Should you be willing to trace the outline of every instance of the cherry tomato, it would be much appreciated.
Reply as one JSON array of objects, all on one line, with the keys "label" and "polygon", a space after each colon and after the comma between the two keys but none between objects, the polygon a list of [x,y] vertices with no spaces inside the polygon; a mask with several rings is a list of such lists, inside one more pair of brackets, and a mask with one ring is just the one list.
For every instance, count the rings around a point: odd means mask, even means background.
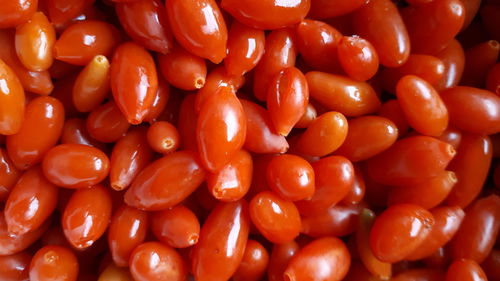
[{"label": "cherry tomato", "polygon": [[179,281],[186,280],[187,274],[188,272],[187,267],[181,256],[173,249],[167,246],[157,242],[147,242],[136,247],[131,256],[130,261],[130,271],[134,279],[138,281]]},{"label": "cherry tomato", "polygon": [[163,157],[153,162],[144,168],[134,180],[124,196],[124,201],[129,205],[142,210],[152,211],[165,209],[176,205],[187,197],[205,180],[206,172],[202,167],[198,158],[194,153],[186,151],[178,151]]},{"label": "cherry tomato", "polygon": [[46,96],[35,98],[35,99],[28,103],[25,109],[25,114],[23,123],[18,133],[7,137],[7,148],[10,158],[18,169],[24,170],[36,164],[42,162],[44,156],[48,150],[55,146],[61,135],[64,123],[64,108],[62,103],[58,100],[54,98]]},{"label": "cherry tomato", "polygon": [[309,216],[303,216],[301,220],[302,222],[302,227],[301,232],[309,236],[314,237],[334,236],[339,237],[348,235],[352,233],[356,230],[358,221],[361,211],[361,207],[357,205],[337,204],[336,206],[330,207],[319,213]]},{"label": "cherry tomato", "polygon": [[5,135],[10,135],[18,133],[20,131],[24,117],[25,106],[24,108],[25,100],[25,94],[22,85],[14,72],[4,61],[0,59],[0,81],[3,85],[0,89],[0,134]]},{"label": "cherry tomato", "polygon": [[461,78],[464,70],[465,60],[465,56],[464,51],[461,45],[457,40],[453,39],[446,48],[441,51],[436,55],[444,64],[445,68],[443,77],[436,86],[436,89],[440,91],[446,88],[450,88],[458,85]]},{"label": "cherry tomato", "polygon": [[184,248],[192,246],[197,243],[200,235],[200,224],[195,214],[188,208],[182,205],[177,205],[177,206],[164,210],[153,213],[151,217],[151,229],[156,238],[162,242],[174,248]]},{"label": "cherry tomato", "polygon": [[228,37],[227,50],[227,55],[224,60],[224,64],[227,70],[230,75],[238,76],[243,75],[254,68],[260,60],[264,54],[265,38],[264,31],[252,28],[235,21],[231,26]]},{"label": "cherry tomato", "polygon": [[379,65],[379,61],[377,53],[372,44],[368,41],[360,37],[352,36],[344,36],[340,41],[338,47],[338,57],[341,65],[345,72],[352,78],[361,81],[365,81],[373,77],[377,72]]},{"label": "cherry tomato", "polygon": [[212,172],[218,171],[227,164],[239,149],[241,149],[245,141],[246,131],[246,121],[242,105],[232,90],[227,88],[222,88],[218,91],[202,105],[198,118],[196,136],[201,160],[205,168]]},{"label": "cherry tomato", "polygon": [[158,86],[158,78],[154,62],[152,56],[142,47],[134,43],[128,42],[118,47],[113,56],[113,60],[111,66],[111,85],[113,96],[117,105],[125,116],[129,123],[136,125],[143,121],[154,101]]},{"label": "cherry tomato", "polygon": [[465,66],[464,71],[461,82],[462,85],[481,87],[483,86],[486,80],[487,75],[490,70],[494,66],[498,59],[500,50],[500,43],[495,40],[491,40],[484,42],[480,43],[468,49],[465,53]]},{"label": "cherry tomato", "polygon": [[189,52],[180,46],[174,46],[169,53],[159,56],[159,66],[162,74],[169,83],[178,88],[185,90],[193,90],[202,88],[205,84],[207,72],[206,64],[204,59]]},{"label": "cherry tomato", "polygon": [[22,175],[21,171],[17,169],[8,156],[7,152],[2,148],[0,148],[0,201],[2,202],[6,200],[9,194],[21,175]]},{"label": "cherry tomato", "polygon": [[105,22],[93,20],[84,20],[76,23],[66,28],[54,45],[54,50],[55,58],[62,61],[77,65],[87,65],[95,56],[100,55],[109,56],[119,41],[119,34],[115,27]]},{"label": "cherry tomato", "polygon": [[408,122],[400,105],[398,101],[394,99],[386,102],[381,106],[378,114],[382,117],[384,117],[390,120],[397,126],[398,132],[398,137],[404,136],[408,132],[409,126]]},{"label": "cherry tomato", "polygon": [[284,280],[290,281],[303,280],[329,280],[336,281],[341,280],[346,276],[351,262],[351,258],[348,250],[344,243],[339,239],[334,237],[326,237],[324,238],[316,239],[298,251],[290,261],[284,273]]},{"label": "cherry tomato", "polygon": [[32,258],[31,255],[26,252],[21,252],[16,254],[4,256],[0,256],[0,276],[6,281],[10,281],[29,280],[29,268],[30,262]]},{"label": "cherry tomato", "polygon": [[49,181],[58,186],[69,188],[85,188],[97,184],[106,178],[109,172],[109,159],[103,152],[96,148],[90,146],[79,144],[61,144],[52,148],[46,153],[42,164],[44,175]]},{"label": "cherry tomato", "polygon": [[16,28],[15,42],[16,50],[18,57],[24,66],[30,70],[35,71],[41,71],[49,69],[53,61],[53,47],[56,40],[56,36],[54,28],[45,15],[41,12],[36,12],[31,18],[30,20]]},{"label": "cherry tomato", "polygon": [[239,150],[234,156],[227,165],[217,172],[207,175],[207,186],[211,194],[216,198],[221,201],[227,202],[240,200],[242,198],[246,195],[250,187],[252,181],[253,163],[251,155],[246,150]]},{"label": "cherry tomato", "polygon": [[226,49],[228,34],[226,24],[221,12],[217,4],[214,0],[173,0],[165,2],[168,17],[173,34],[177,40],[185,49],[194,54],[203,58],[207,58],[214,63],[220,63],[226,55]]},{"label": "cherry tomato", "polygon": [[[388,67],[395,67],[403,65],[410,55],[410,39],[404,23],[396,6],[389,0],[374,0],[365,5],[353,13],[352,21],[355,31],[363,38],[367,39],[373,46],[377,52],[381,64]],[[412,48],[414,43],[412,39]]]},{"label": "cherry tomato", "polygon": [[102,151],[106,151],[106,147],[104,144],[97,141],[92,138],[87,131],[86,125],[86,121],[82,119],[76,118],[66,119],[66,121],[64,124],[63,129],[60,140],[61,144],[79,144],[91,146],[98,148]]},{"label": "cherry tomato", "polygon": [[119,266],[129,266],[129,259],[134,249],[145,241],[148,228],[148,215],[147,213],[125,205],[123,205],[114,213],[111,219],[107,236],[108,240],[109,249],[114,263]]},{"label": "cherry tomato", "polygon": [[240,201],[228,203],[219,203],[210,214],[201,229],[200,238],[198,242],[193,248],[191,261],[192,263],[192,272],[195,279],[200,281],[215,280],[228,280],[237,270],[243,258],[245,248],[247,243],[250,225],[250,220],[248,214],[248,208],[246,202]]},{"label": "cherry tomato", "polygon": [[24,250],[30,246],[41,237],[48,228],[50,222],[48,221],[46,222],[40,227],[22,235],[14,235],[10,233],[7,228],[7,224],[5,218],[3,210],[0,214],[0,256],[5,256],[15,254],[20,252]]},{"label": "cherry tomato", "polygon": [[112,200],[109,192],[103,185],[95,185],[89,188],[84,188],[76,190],[72,195],[62,215],[62,227],[66,237],[73,247],[80,249],[84,249],[93,245],[104,233],[108,226],[111,215],[112,207]]},{"label": "cherry tomato", "polygon": [[121,268],[113,264],[109,264],[99,276],[99,279],[96,281],[133,281],[133,278],[128,269],[129,268]]},{"label": "cherry tomato", "polygon": [[328,18],[337,17],[342,15],[347,14],[367,4],[367,1],[363,0],[341,1],[319,0],[311,0],[311,8],[308,15],[315,18]]},{"label": "cherry tomato", "polygon": [[422,245],[430,234],[435,221],[431,213],[419,206],[410,204],[399,204],[391,206],[379,215],[376,219],[371,230],[369,239],[370,247],[373,253],[380,261],[392,263],[400,261],[413,252]]},{"label": "cherry tomato", "polygon": [[250,216],[253,223],[264,237],[268,240],[274,243],[284,243],[292,240],[299,235],[301,227],[301,221],[299,213],[294,203],[283,199],[272,192],[268,191],[263,191],[254,196],[250,203]]},{"label": "cherry tomato", "polygon": [[147,135],[147,139],[150,146],[153,150],[159,153],[166,154],[170,153],[178,149],[180,145],[180,137],[176,127],[172,124],[168,122],[164,121],[159,121],[154,123],[148,128]]},{"label": "cherry tomato", "polygon": [[353,117],[376,112],[380,107],[381,103],[373,88],[368,83],[357,81],[347,77],[320,72],[313,71],[306,74],[306,78],[309,86],[310,96],[326,107],[331,110],[338,111],[347,116]]},{"label": "cherry tomato", "polygon": [[249,26],[260,29],[275,29],[290,26],[303,20],[309,11],[311,0],[300,0],[288,3],[283,3],[278,1],[272,0],[257,1],[247,0],[240,1],[234,0],[223,0],[220,5],[235,18],[242,23]]},{"label": "cherry tomato", "polygon": [[283,274],[290,260],[295,254],[299,250],[299,246],[294,240],[289,242],[280,244],[274,244],[272,250],[271,255],[269,261],[268,272],[267,276],[268,276],[269,281],[284,281]]},{"label": "cherry tomato", "polygon": [[76,281],[78,276],[79,266],[76,256],[69,250],[60,246],[46,246],[38,250],[31,261],[29,272],[30,280],[36,281],[53,280]]},{"label": "cherry tomato", "polygon": [[74,18],[78,16],[83,13],[86,8],[91,6],[95,0],[46,0],[47,9],[49,13],[50,18],[52,22],[58,25],[61,25],[70,21]]},{"label": "cherry tomato", "polygon": [[500,96],[500,63],[497,63],[489,70],[486,81],[486,88],[490,91],[495,93]]},{"label": "cherry tomato", "polygon": [[10,193],[5,205],[5,211],[4,209],[5,218],[9,232],[18,235],[23,235],[40,227],[45,222],[55,209],[58,198],[58,188],[54,185],[46,180],[43,174],[41,167],[37,166],[30,169],[24,173]]}]

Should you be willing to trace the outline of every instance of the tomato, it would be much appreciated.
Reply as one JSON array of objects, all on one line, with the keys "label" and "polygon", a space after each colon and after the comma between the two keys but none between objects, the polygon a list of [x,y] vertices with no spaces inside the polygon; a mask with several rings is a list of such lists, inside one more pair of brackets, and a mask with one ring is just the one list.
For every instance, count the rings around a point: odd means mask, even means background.
[{"label": "tomato", "polygon": [[180,145],[180,137],[176,127],[172,124],[168,122],[164,121],[159,121],[154,123],[148,128],[147,135],[147,139],[150,147],[155,151],[159,153],[166,154],[170,153],[178,149]]},{"label": "tomato", "polygon": [[309,199],[313,196],[315,189],[315,177],[313,167],[304,159],[298,156],[287,154],[282,154],[284,155],[275,156],[267,166],[267,174],[266,172],[267,183],[273,191],[281,197],[287,200],[294,201]]},{"label": "tomato", "polygon": [[299,246],[294,240],[289,242],[280,244],[274,244],[271,253],[269,261],[268,270],[268,274],[267,274],[269,281],[280,281],[284,280],[283,276],[283,272],[284,272],[290,260],[295,254],[299,250]]},{"label": "tomato", "polygon": [[246,246],[242,261],[234,275],[231,277],[235,281],[256,281],[261,280],[261,277],[264,276],[269,260],[269,255],[267,251],[262,244],[254,240],[249,239]]},{"label": "tomato", "polygon": [[223,8],[239,21],[244,24],[259,29],[276,29],[289,26],[299,22],[304,19],[310,8],[312,0],[300,0],[288,3],[285,3],[273,0],[256,1],[248,0],[239,1],[233,0],[224,0],[220,3]]},{"label": "tomato", "polygon": [[110,89],[110,63],[106,57],[102,55],[97,55],[91,60],[79,74],[74,83],[72,94],[73,102],[77,110],[81,112],[89,112],[97,108],[106,98]]},{"label": "tomato", "polygon": [[40,227],[22,235],[13,235],[8,232],[7,225],[4,215],[4,212],[0,212],[0,256],[5,256],[15,254],[20,252],[26,249],[30,246],[41,237],[48,228],[50,222],[48,221],[46,222]]},{"label": "tomato", "polygon": [[[284,273],[284,279],[292,281],[297,280],[330,280],[335,281],[343,279],[347,273],[350,265],[351,259],[348,249],[340,239],[333,237],[325,237],[313,241],[298,251],[290,261]],[[316,261],[321,260],[321,263]]]},{"label": "tomato", "polygon": [[350,77],[360,81],[365,81],[373,77],[377,72],[379,65],[379,59],[376,51],[370,42],[360,37],[352,36],[344,36],[340,41],[338,47],[338,57],[341,65],[344,70]]},{"label": "tomato", "polygon": [[350,12],[354,11],[367,4],[366,0],[341,1],[319,0],[311,0],[311,9],[308,15],[315,18],[328,18],[335,17],[350,13]]},{"label": "tomato", "polygon": [[337,205],[330,207],[319,213],[311,215],[305,215],[301,217],[302,225],[301,232],[309,236],[314,237],[334,236],[339,237],[348,235],[352,233],[356,230],[359,217],[362,210],[359,205],[337,204]]},{"label": "tomato", "polygon": [[435,223],[435,219],[431,213],[419,206],[410,204],[399,204],[391,206],[379,215],[376,219],[370,232],[369,243],[374,256],[381,261],[392,263],[400,261],[420,247],[425,241],[430,234]]},{"label": "tomato", "polygon": [[0,201],[5,201],[12,189],[15,185],[22,173],[21,171],[17,169],[10,159],[6,151],[2,148],[0,148]]},{"label": "tomato", "polygon": [[162,242],[175,248],[184,248],[192,246],[198,242],[200,234],[200,224],[195,214],[188,208],[182,205],[179,205],[162,211],[154,212],[151,216],[151,229],[154,235]]},{"label": "tomato", "polygon": [[4,61],[0,59],[0,81],[2,84],[0,91],[0,134],[5,135],[11,135],[19,132],[24,118],[24,113],[25,109],[24,105],[25,101],[25,94],[22,85],[14,72]]},{"label": "tomato", "polygon": [[476,45],[468,49],[465,53],[465,67],[461,83],[463,85],[481,87],[483,86],[486,80],[487,75],[490,70],[494,66],[498,59],[500,50],[500,43],[494,40],[490,40]]},{"label": "tomato", "polygon": [[248,239],[250,224],[247,202],[241,201],[226,203],[219,203],[210,214],[201,229],[200,238],[198,242],[193,249],[191,261],[192,263],[192,272],[195,279],[200,281],[211,280],[228,280],[237,270],[243,258],[245,249]]},{"label": "tomato", "polygon": [[86,8],[91,6],[95,0],[71,0],[67,1],[61,0],[45,0],[51,21],[59,25],[66,23],[76,17],[83,12]]},{"label": "tomato", "polygon": [[452,87],[457,86],[462,76],[464,70],[465,64],[465,56],[464,51],[461,45],[457,40],[453,39],[446,48],[441,51],[436,55],[444,64],[444,77],[440,80],[436,86],[436,89],[441,91],[443,89]]},{"label": "tomato", "polygon": [[26,252],[21,252],[16,254],[4,256],[0,256],[0,276],[7,281],[29,280],[29,268],[30,262],[32,258],[30,254]]},{"label": "tomato", "polygon": [[227,55],[224,60],[224,64],[229,74],[236,76],[243,75],[254,68],[260,60],[264,54],[265,38],[264,31],[252,28],[235,21],[231,26],[228,37],[227,50]]},{"label": "tomato", "polygon": [[177,40],[185,49],[194,54],[203,58],[206,58],[215,63],[220,63],[226,55],[226,49],[228,33],[225,21],[217,4],[214,0],[174,0],[165,2],[168,17],[173,34]]},{"label": "tomato", "polygon": [[484,281],[488,280],[485,273],[480,266],[476,262],[472,260],[462,259],[463,260],[458,260],[452,263],[448,268],[445,281],[449,281],[453,280],[460,281],[466,281],[470,280],[479,281]]},{"label": "tomato", "polygon": [[16,0],[7,2],[2,5],[0,9],[0,28],[6,28],[15,27],[20,24],[27,22],[36,11],[38,4],[38,0],[30,0],[26,1],[22,0]]},{"label": "tomato", "polygon": [[202,88],[205,84],[207,72],[206,64],[204,59],[189,52],[180,46],[173,46],[173,48],[166,54],[159,56],[159,66],[162,74],[169,83],[178,88],[185,90],[193,90]]}]

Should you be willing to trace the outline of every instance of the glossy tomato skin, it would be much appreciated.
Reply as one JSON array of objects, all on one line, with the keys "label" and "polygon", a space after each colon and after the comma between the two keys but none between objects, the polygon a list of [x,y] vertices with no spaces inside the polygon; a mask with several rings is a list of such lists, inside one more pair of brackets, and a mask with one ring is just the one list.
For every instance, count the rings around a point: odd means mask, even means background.
[{"label": "glossy tomato skin", "polygon": [[[306,19],[298,24],[296,28],[296,43],[299,53],[308,65],[322,71],[336,71],[340,70],[337,49],[341,39],[342,39],[342,34],[335,28],[325,22]],[[313,4],[316,1],[312,1]]]},{"label": "glossy tomato skin", "polygon": [[447,206],[443,206],[430,210],[435,220],[435,223],[428,237],[422,245],[405,258],[408,260],[417,260],[428,257],[437,251],[451,240],[458,230],[464,218],[465,214],[461,208],[457,206],[451,207]]},{"label": "glossy tomato skin", "polygon": [[483,262],[493,247],[496,238],[500,229],[500,198],[494,194],[476,201],[466,210],[465,217],[458,231],[451,241],[449,245],[452,258],[457,259],[465,258],[473,260],[479,263]]},{"label": "glossy tomato skin", "polygon": [[433,215],[426,210],[416,205],[408,204],[399,204],[390,207],[377,217],[371,230],[369,241],[372,252],[379,260],[392,263],[403,260],[406,256],[410,254],[423,244],[426,239],[430,234],[435,221]]},{"label": "glossy tomato skin", "polygon": [[155,212],[151,215],[151,229],[156,238],[160,241],[174,248],[186,248],[194,245],[198,242],[200,235],[200,223],[194,213],[188,208],[182,205],[178,205],[168,209]]},{"label": "glossy tomato skin", "polygon": [[[309,87],[310,97],[314,99],[327,108],[331,110],[337,111],[349,117],[354,117],[368,114],[376,112],[380,107],[381,103],[374,89],[368,83],[352,79],[348,77],[315,71],[311,71],[306,74],[307,83]],[[356,99],[351,93],[356,91]]]},{"label": "glossy tomato skin", "polygon": [[354,12],[353,17],[353,25],[356,32],[362,37],[368,40],[374,47],[378,54],[381,64],[388,67],[396,67],[405,63],[409,56],[410,52],[410,39],[405,26],[397,8],[390,0],[378,0],[371,1],[366,5]]},{"label": "glossy tomato skin", "polygon": [[282,69],[271,81],[267,95],[267,107],[270,114],[269,114],[276,130],[281,135],[287,136],[305,112],[309,99],[309,91],[306,79],[303,73],[298,69],[294,67]]},{"label": "glossy tomato skin", "polygon": [[[486,136],[473,135],[469,134],[464,134],[460,143],[456,157],[447,168],[454,172],[457,178],[457,182],[447,199],[447,203],[451,205],[457,205],[463,207],[465,207],[471,203],[480,193],[486,180],[491,165],[492,157],[492,144],[490,138]],[[469,163],[475,163],[472,167]]]},{"label": "glossy tomato skin", "polygon": [[318,238],[326,236],[333,236],[337,237],[349,235],[356,230],[362,208],[358,205],[342,204],[338,204],[319,213],[309,216],[302,216],[301,220],[302,222],[302,227],[301,232],[309,236]]},{"label": "glossy tomato skin", "polygon": [[228,73],[235,76],[243,75],[254,68],[263,56],[265,44],[265,35],[264,31],[249,27],[234,20],[229,31],[227,49],[228,49],[226,58],[223,60]]},{"label": "glossy tomato skin", "polygon": [[456,154],[455,149],[449,144],[427,136],[413,136],[398,141],[391,147],[387,150],[368,160],[367,165],[369,175],[377,182],[384,184],[396,186],[403,186],[409,184],[418,184],[437,175],[444,170],[444,169]]},{"label": "glossy tomato skin", "polygon": [[[412,43],[412,52],[426,54],[435,54],[443,50],[461,29],[464,22],[465,13],[464,6],[460,0],[447,0],[445,1],[434,1],[426,5],[414,6],[408,7],[402,10],[402,14],[405,24],[408,29],[408,33]],[[429,28],[433,28],[434,32],[428,33]]]},{"label": "glossy tomato skin", "polygon": [[333,206],[342,200],[348,193],[354,181],[354,169],[351,162],[343,156],[330,156],[329,157],[325,157],[316,162],[312,163],[315,177],[315,191],[311,199],[298,201],[296,203],[301,215],[307,216],[316,215],[322,213],[330,207]]},{"label": "glossy tomato skin", "polygon": [[248,207],[246,202],[240,201],[228,203],[219,203],[210,214],[202,227],[199,242],[194,246],[192,254],[192,272],[196,280],[202,281],[217,280],[228,280],[236,271],[243,258],[245,247],[247,243],[250,225],[250,221],[248,213]]},{"label": "glossy tomato skin", "polygon": [[477,134],[493,134],[500,131],[500,97],[491,92],[482,89],[464,86],[458,86],[441,92],[441,96],[448,109],[451,124],[457,128],[470,133]]},{"label": "glossy tomato skin", "polygon": [[198,91],[196,95],[195,106],[197,113],[199,113],[203,104],[207,101],[209,97],[213,96],[216,92],[224,88],[237,91],[242,87],[245,82],[245,76],[236,76],[230,75],[227,71],[225,67],[219,66],[212,70],[208,75],[204,86],[200,89]]},{"label": "glossy tomato skin", "polygon": [[344,142],[347,136],[348,130],[348,123],[346,118],[342,113],[331,111],[323,114],[310,123],[306,131],[299,136],[296,143],[296,149],[301,153],[305,155],[318,157],[325,156],[337,150]]},{"label": "glossy tomato skin", "polygon": [[216,92],[201,107],[197,124],[197,136],[198,149],[200,153],[200,158],[205,168],[212,172],[218,171],[225,165],[226,165],[239,149],[241,149],[245,141],[246,133],[246,121],[242,105],[231,88],[222,88]]},{"label": "glossy tomato skin", "polygon": [[172,34],[169,29],[165,8],[162,2],[157,0],[151,0],[149,1],[138,1],[127,3],[120,3],[115,6],[116,11],[121,24],[127,32],[134,40],[148,49],[162,53],[166,53],[172,48],[173,42]]},{"label": "glossy tomato skin", "polygon": [[0,256],[0,276],[6,280],[4,281],[10,281],[29,280],[29,268],[32,257],[29,253],[25,252],[21,252],[16,254],[4,256]]},{"label": "glossy tomato skin", "polygon": [[124,196],[124,201],[129,205],[139,209],[151,211],[165,209],[174,206],[179,203],[187,197],[205,180],[206,172],[200,163],[199,159],[193,152],[185,151],[178,151],[163,157],[151,163],[142,170],[134,180]]},{"label": "glossy tomato skin", "polygon": [[36,12],[29,21],[21,25],[16,28],[15,42],[17,55],[25,67],[33,71],[41,71],[49,69],[53,61],[53,46],[56,40],[56,36],[54,28],[45,15],[41,12]]},{"label": "glossy tomato skin", "polygon": [[261,279],[264,275],[268,265],[269,259],[269,255],[265,247],[260,243],[254,240],[249,239],[247,243],[242,261],[232,278],[235,281],[257,281]]},{"label": "glossy tomato skin", "polygon": [[130,126],[130,124],[127,120],[114,101],[109,102],[99,106],[95,109],[87,116],[86,125],[89,135],[96,140],[105,143],[110,143],[115,142],[122,137],[126,133]]},{"label": "glossy tomato skin", "polygon": [[60,140],[61,144],[79,144],[91,146],[98,148],[102,151],[106,151],[106,148],[104,144],[97,141],[92,138],[89,134],[86,128],[86,124],[85,120],[78,118],[72,118],[66,120],[64,124]]},{"label": "glossy tomato skin", "polygon": [[299,249],[299,245],[294,240],[289,242],[280,244],[275,244],[273,245],[269,261],[267,276],[270,281],[280,281],[284,280],[283,278],[283,274],[290,260],[295,254]]},{"label": "glossy tomato skin", "polygon": [[10,193],[7,199],[4,212],[8,230],[15,235],[23,235],[40,227],[49,217],[55,209],[58,198],[58,188],[44,178],[41,167],[37,166],[26,171],[21,177]]},{"label": "glossy tomato skin", "polygon": [[79,144],[61,144],[52,148],[46,153],[42,163],[42,166],[45,177],[51,182],[58,186],[69,188],[85,188],[96,184],[105,179],[109,172],[109,159],[103,152],[96,148],[90,146]]},{"label": "glossy tomato skin", "polygon": [[408,132],[409,128],[409,124],[399,103],[397,99],[389,100],[383,104],[381,106],[378,113],[379,116],[387,118],[393,122],[397,126],[398,130],[398,137],[404,136]]},{"label": "glossy tomato skin", "polygon": [[149,123],[157,121],[162,117],[170,99],[170,87],[165,80],[158,76],[158,89],[155,95],[154,101],[144,119],[144,121]]},{"label": "glossy tomato skin", "polygon": [[26,249],[30,246],[41,237],[48,228],[50,222],[46,222],[40,227],[34,230],[23,235],[13,235],[8,232],[7,225],[6,220],[5,222],[4,212],[0,212],[0,256],[5,256],[15,254],[20,252]]},{"label": "glossy tomato skin", "polygon": [[215,173],[212,173],[207,176],[207,186],[211,194],[217,199],[226,202],[241,200],[247,193],[250,187],[252,181],[253,165],[252,157],[246,150],[239,150],[233,157],[228,164],[224,166],[221,170]]},{"label": "glossy tomato skin", "polygon": [[130,123],[136,125],[143,121],[149,109],[153,104],[158,86],[158,78],[154,62],[152,56],[142,47],[134,43],[128,42],[118,47],[113,56],[113,60],[111,66],[111,85],[113,96],[117,105]]},{"label": "glossy tomato skin", "polygon": [[465,62],[465,56],[464,51],[460,43],[455,39],[453,39],[446,48],[439,52],[436,56],[438,58],[444,63],[445,69],[443,78],[440,80],[436,86],[436,89],[440,91],[446,88],[457,86],[462,76],[464,70]]},{"label": "glossy tomato skin", "polygon": [[10,135],[18,133],[21,128],[24,117],[24,113],[25,109],[24,105],[25,101],[25,95],[24,90],[19,80],[14,72],[4,61],[0,59],[0,80],[4,86],[0,91],[0,134],[5,135]]},{"label": "glossy tomato skin", "polygon": [[294,203],[283,199],[274,193],[269,191],[263,191],[254,196],[249,205],[250,215],[253,223],[264,237],[268,240],[274,243],[283,243],[291,241],[298,236],[301,228],[301,222],[300,215]]},{"label": "glossy tomato skin", "polygon": [[157,121],[150,125],[147,132],[147,139],[150,146],[153,150],[159,153],[166,154],[170,153],[177,150],[180,145],[180,137],[177,128],[172,124],[166,121]]},{"label": "glossy tomato skin", "polygon": [[486,81],[486,88],[490,91],[495,93],[500,96],[500,63],[497,63],[489,70],[488,75]]},{"label": "glossy tomato skin", "polygon": [[310,0],[301,0],[285,4],[278,1],[272,0],[259,1],[259,2],[248,0],[241,1],[231,0],[225,0],[221,2],[222,9],[223,8],[239,21],[244,24],[259,29],[276,29],[290,26],[304,19],[310,8]]},{"label": "glossy tomato skin", "polygon": [[72,253],[69,249],[59,246],[45,246],[37,251],[33,257],[30,266],[29,274],[30,280],[36,281],[49,280],[47,279],[58,280],[73,281],[77,280],[79,269],[78,261],[74,253]]},{"label": "glossy tomato skin", "polygon": [[314,18],[328,18],[340,16],[351,12],[367,4],[367,1],[363,0],[343,1],[316,0],[311,0],[311,8],[308,15]]},{"label": "glossy tomato skin", "polygon": [[110,63],[106,57],[102,55],[97,55],[92,59],[78,75],[73,87],[72,98],[76,109],[81,112],[89,112],[97,108],[108,96],[110,88]]},{"label": "glossy tomato skin", "polygon": [[16,0],[7,2],[0,8],[0,28],[9,28],[14,27],[25,22],[29,20],[34,13],[36,12],[38,4],[38,0],[32,0],[26,1]]},{"label": "glossy tomato skin", "polygon": [[32,166],[41,162],[46,152],[56,144],[61,135],[64,123],[64,105],[58,100],[48,96],[43,96],[35,99],[28,103],[25,110],[24,120],[20,130],[17,134],[8,136],[7,139],[7,151],[10,157],[18,169],[24,170]]},{"label": "glossy tomato skin", "polygon": [[463,260],[458,260],[452,263],[448,268],[445,281],[449,281],[453,280],[460,281],[487,281],[488,279],[485,273],[479,264],[475,261],[466,259],[461,259]]},{"label": "glossy tomato skin", "polygon": [[71,196],[62,216],[62,226],[65,236],[72,246],[78,249],[84,249],[93,245],[105,232],[109,224],[112,208],[112,201],[111,196],[107,188],[102,185],[94,185],[93,187],[76,190]]},{"label": "glossy tomato skin", "polygon": [[129,266],[129,259],[134,249],[141,244],[145,240],[148,229],[148,215],[147,213],[125,205],[123,205],[114,213],[109,225],[108,233],[107,235],[110,252],[114,263],[119,266]]},{"label": "glossy tomato skin", "polygon": [[271,80],[278,72],[287,67],[291,67],[295,65],[297,54],[297,46],[295,40],[295,35],[293,30],[289,28],[284,28],[282,29],[274,30],[265,37],[265,52],[255,68],[254,75],[253,91],[255,96],[258,100],[264,101],[267,100],[267,96],[268,86]]},{"label": "glossy tomato skin", "polygon": [[118,43],[119,41],[119,34],[115,27],[105,22],[92,20],[87,20],[85,21],[78,22],[65,29],[64,31],[54,45],[54,50],[55,58],[62,61],[77,65],[86,65],[97,55],[102,55],[109,56]]},{"label": "glossy tomato skin", "polygon": [[313,167],[304,159],[299,156],[288,154],[282,154],[274,157],[268,165],[266,175],[267,183],[274,192],[284,199],[292,201],[296,201],[305,199],[309,199],[313,196],[315,188],[314,178],[315,178]]},{"label": "glossy tomato skin", "polygon": [[491,40],[474,45],[465,51],[465,67],[461,83],[463,85],[481,87],[484,85],[489,71],[493,68],[498,59],[500,50],[500,43],[495,40]]},{"label": "glossy tomato skin", "polygon": [[[338,281],[343,279],[347,273],[351,262],[351,257],[347,248],[343,242],[339,239],[334,237],[326,237],[324,238],[316,239],[298,251],[290,261],[284,273],[285,280],[295,281],[302,280],[325,280]],[[323,261],[320,263],[316,262],[319,260]]]},{"label": "glossy tomato skin", "polygon": [[76,17],[83,13],[85,9],[89,7],[93,4],[94,0],[70,0],[66,1],[62,0],[49,0],[45,1],[47,6],[48,13],[52,22],[57,25],[62,25],[66,24]]},{"label": "glossy tomato skin", "polygon": [[138,246],[133,252],[130,259],[130,271],[134,279],[138,281],[165,281],[169,280],[176,281],[181,281],[186,279],[188,271],[187,267],[183,259],[175,250],[170,247],[157,242],[147,242]]},{"label": "glossy tomato skin", "polygon": [[378,55],[372,44],[368,41],[360,37],[354,36],[345,36],[339,41],[338,52],[338,57],[342,67],[349,77],[361,81],[365,81],[373,77],[377,72],[379,65],[379,60]]},{"label": "glossy tomato skin", "polygon": [[397,140],[398,134],[398,129],[392,121],[386,118],[377,116],[362,116],[348,121],[348,132],[345,140],[336,153],[345,157],[352,161],[360,161],[365,160],[389,148]]},{"label": "glossy tomato skin", "polygon": [[17,181],[22,174],[22,172],[16,168],[10,159],[5,149],[0,148],[0,201],[4,202],[7,198],[10,192],[15,185]]},{"label": "glossy tomato skin", "polygon": [[397,84],[396,91],[399,103],[410,125],[418,132],[425,135],[434,136],[440,136],[448,126],[448,119],[449,121],[448,111],[438,92],[432,87],[432,85],[417,76],[412,75],[408,75],[401,78]]},{"label": "glossy tomato skin", "polygon": [[277,133],[273,125],[269,115],[269,112],[259,105],[253,102],[245,100],[240,100],[246,117],[247,128],[244,148],[255,153],[283,153],[287,151],[289,147],[289,145],[285,137]]},{"label": "glossy tomato skin", "polygon": [[181,0],[166,1],[166,8],[168,17],[173,34],[177,40],[185,49],[194,54],[203,58],[207,58],[214,63],[220,63],[226,55],[226,49],[228,33],[225,21],[217,4],[214,0],[201,0],[203,1],[191,0],[187,1]]}]

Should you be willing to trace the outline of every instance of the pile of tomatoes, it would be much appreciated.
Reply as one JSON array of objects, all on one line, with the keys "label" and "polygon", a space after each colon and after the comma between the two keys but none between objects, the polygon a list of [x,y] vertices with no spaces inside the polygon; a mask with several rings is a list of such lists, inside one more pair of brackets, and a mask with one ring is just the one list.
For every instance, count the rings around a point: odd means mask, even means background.
[{"label": "pile of tomatoes", "polygon": [[1,0],[0,9],[0,281],[30,280],[35,281],[182,281],[341,281],[500,281],[500,0]]}]

